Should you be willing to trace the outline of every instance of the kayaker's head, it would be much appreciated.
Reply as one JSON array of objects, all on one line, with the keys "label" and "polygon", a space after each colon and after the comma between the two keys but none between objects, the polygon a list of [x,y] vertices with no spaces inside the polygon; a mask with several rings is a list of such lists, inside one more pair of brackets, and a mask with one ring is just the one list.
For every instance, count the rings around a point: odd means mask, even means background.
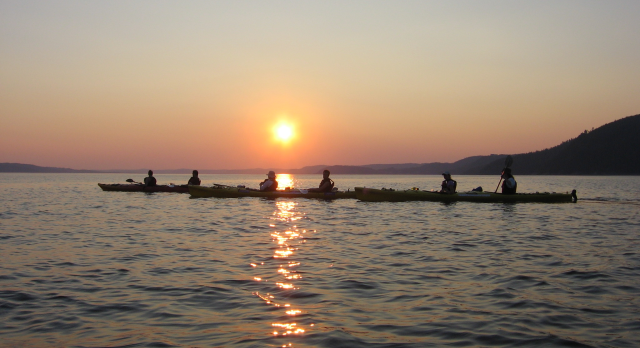
[{"label": "kayaker's head", "polygon": [[442,174],[445,179],[450,179],[451,177],[451,175],[449,171],[446,171],[443,173]]},{"label": "kayaker's head", "polygon": [[274,171],[269,171],[267,175],[268,178],[271,179],[275,179],[276,177],[276,175]]},{"label": "kayaker's head", "polygon": [[194,177],[198,177],[198,173],[199,174],[197,170],[193,170],[192,175]]},{"label": "kayaker's head", "polygon": [[509,168],[504,168],[502,172],[502,175],[501,175],[503,178],[507,178],[511,176],[511,169]]},{"label": "kayaker's head", "polygon": [[148,176],[151,177],[153,176],[153,171],[151,170],[148,171]]},{"label": "kayaker's head", "polygon": [[324,170],[323,173],[323,179],[328,179],[330,175],[330,171],[328,170]]}]

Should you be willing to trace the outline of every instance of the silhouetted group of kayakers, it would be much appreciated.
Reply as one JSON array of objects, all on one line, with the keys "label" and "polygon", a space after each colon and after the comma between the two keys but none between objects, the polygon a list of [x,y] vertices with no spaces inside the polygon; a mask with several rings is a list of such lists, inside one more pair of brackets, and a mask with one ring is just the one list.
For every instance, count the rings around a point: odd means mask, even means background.
[{"label": "silhouetted group of kayakers", "polygon": [[[501,182],[502,194],[516,194],[517,188],[517,183],[514,177],[511,172],[511,168],[505,167],[501,174]],[[447,194],[452,194],[456,193],[457,182],[453,180],[449,171],[445,171],[442,175],[443,175],[444,179],[441,184],[441,189],[439,192]],[[481,187],[477,188],[472,191],[482,191]]]},{"label": "silhouetted group of kayakers", "polygon": [[[333,180],[329,178],[330,172],[329,170],[323,170],[323,178],[318,188],[311,188],[307,190],[311,192],[330,192],[333,190],[334,184]],[[273,171],[269,171],[266,179],[259,184],[260,191],[276,191],[278,187],[278,183],[276,179],[276,173]],[[157,186],[157,181],[153,174],[153,170],[148,170],[148,176],[144,178],[144,186]],[[198,171],[193,169],[192,176],[186,185],[200,185],[201,181],[198,176]]]},{"label": "silhouetted group of kayakers", "polygon": [[[503,169],[501,176],[502,186],[502,194],[515,194],[517,190],[517,183],[511,172],[509,167]],[[457,183],[452,177],[450,171],[446,171],[442,174],[444,178],[441,184],[441,189],[439,192],[447,194],[452,194],[456,193]],[[330,174],[330,170],[324,170],[322,180],[317,188],[312,188],[306,189],[310,192],[331,192],[335,185],[332,179],[329,178]],[[278,187],[278,184],[275,171],[268,171],[266,179],[259,184],[260,190],[265,192],[276,191]],[[153,177],[153,170],[148,170],[148,177],[144,178],[144,186],[156,186],[157,182],[155,177]],[[198,176],[198,171],[193,169],[192,176],[186,185],[200,185],[201,181]]]},{"label": "silhouetted group of kayakers", "polygon": [[[153,171],[149,169],[148,173],[148,177],[144,177],[144,185],[149,187],[152,186],[157,186],[157,181],[155,177],[153,175]],[[187,184],[188,185],[200,185],[201,181],[198,176],[198,172],[197,170],[193,170],[192,175]]]},{"label": "silhouetted group of kayakers", "polygon": [[[323,178],[320,183],[318,188],[310,188],[305,190],[311,192],[330,192],[334,189],[334,184],[333,180],[329,178],[330,174],[330,170],[323,170]],[[276,179],[276,175],[274,171],[269,171],[265,180],[260,183],[260,191],[276,191],[278,184]]]}]

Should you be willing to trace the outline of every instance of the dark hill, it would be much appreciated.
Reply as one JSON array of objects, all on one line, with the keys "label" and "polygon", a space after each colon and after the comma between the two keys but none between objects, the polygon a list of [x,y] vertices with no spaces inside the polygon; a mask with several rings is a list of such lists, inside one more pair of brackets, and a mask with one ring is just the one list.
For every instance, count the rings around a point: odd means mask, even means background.
[{"label": "dark hill", "polygon": [[0,163],[0,172],[27,173],[98,173],[98,171],[84,170],[77,170],[68,168],[48,167],[43,167],[29,164],[11,163]]},{"label": "dark hill", "polygon": [[[337,165],[335,166],[330,166],[325,169],[327,169],[333,173],[340,174],[376,174],[376,171],[370,168],[365,167],[361,166],[351,166],[341,165]],[[319,171],[320,174],[323,171]]]},{"label": "dark hill", "polygon": [[[640,115],[634,115],[612,122],[590,131],[585,131],[576,138],[568,140],[557,146],[544,150],[522,154],[513,155],[514,161],[512,167],[514,174],[543,175],[640,175]],[[334,166],[337,174],[439,174],[445,171],[449,171],[455,174],[478,175],[498,175],[503,167],[506,154],[501,155],[477,156],[468,157],[453,163],[443,163],[371,165],[361,166],[371,170],[359,170],[355,167]]]},{"label": "dark hill", "polygon": [[[514,174],[549,175],[640,175],[640,115],[634,115],[612,122],[590,131],[585,131],[577,137],[552,148],[524,154],[513,155],[514,161],[512,167]],[[474,174],[496,174],[496,168],[501,168],[504,162],[504,156],[476,168],[468,168]]]},{"label": "dark hill", "polygon": [[[557,146],[544,150],[522,154],[512,155],[514,160],[512,168],[515,175],[525,174],[532,175],[640,175],[640,115],[634,115],[612,122],[590,131],[585,131],[576,138],[568,140]],[[310,166],[298,169],[273,169],[279,173],[304,174],[321,174],[323,169],[328,169],[334,174],[439,174],[447,170],[456,175],[499,175],[504,163],[506,155],[494,155],[468,157],[452,163],[430,163],[376,164],[359,166],[339,165],[328,166],[322,165]],[[27,164],[9,163],[0,163],[0,172],[65,173],[131,172],[127,170],[102,171],[76,170],[67,168],[41,167]],[[272,169],[257,169],[227,170],[199,170],[203,174],[263,174]],[[177,169],[175,170],[156,170],[157,173],[190,173],[191,169]],[[146,170],[141,169],[132,172],[146,173]]]}]

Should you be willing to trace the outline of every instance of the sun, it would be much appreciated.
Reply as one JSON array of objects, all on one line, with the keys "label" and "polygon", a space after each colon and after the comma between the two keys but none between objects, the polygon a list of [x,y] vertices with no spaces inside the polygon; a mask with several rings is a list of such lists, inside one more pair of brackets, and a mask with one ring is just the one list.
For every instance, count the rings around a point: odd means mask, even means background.
[{"label": "sun", "polygon": [[276,138],[284,142],[286,142],[290,140],[293,136],[293,129],[291,125],[286,124],[282,124],[277,127],[276,126],[275,132]]}]

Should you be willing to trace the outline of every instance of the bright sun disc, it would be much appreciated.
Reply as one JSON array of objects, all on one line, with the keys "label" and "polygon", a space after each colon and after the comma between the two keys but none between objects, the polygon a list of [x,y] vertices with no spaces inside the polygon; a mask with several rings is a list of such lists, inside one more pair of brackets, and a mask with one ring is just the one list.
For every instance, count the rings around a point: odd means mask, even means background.
[{"label": "bright sun disc", "polygon": [[276,132],[277,138],[283,141],[287,141],[292,137],[293,133],[292,127],[288,125],[280,125],[276,130]]}]

